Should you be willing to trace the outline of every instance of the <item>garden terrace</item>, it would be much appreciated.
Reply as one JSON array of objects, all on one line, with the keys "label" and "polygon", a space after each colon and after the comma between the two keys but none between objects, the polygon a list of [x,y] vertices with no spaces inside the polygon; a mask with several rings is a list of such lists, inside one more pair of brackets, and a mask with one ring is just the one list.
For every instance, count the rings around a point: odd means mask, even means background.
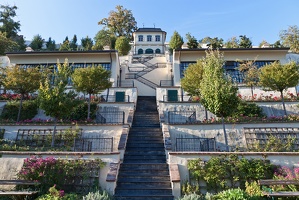
[{"label": "garden terrace", "polygon": [[187,151],[191,151],[195,152],[202,151],[216,151],[216,143],[215,138],[198,138],[195,137],[191,138],[176,138],[175,149],[174,151],[181,151],[179,152]]},{"label": "garden terrace", "polygon": [[299,128],[297,127],[244,127],[243,130],[246,140],[246,144],[248,149],[254,149],[252,148],[258,144],[262,149],[265,146],[270,139],[270,137],[274,137],[278,139],[280,139],[281,142],[285,144],[286,143],[292,139],[292,150],[297,151],[299,150]]},{"label": "garden terrace", "polygon": [[[51,142],[54,129],[18,129],[17,136],[15,141],[18,146],[42,147],[46,148],[50,148],[51,146]],[[81,129],[58,129],[55,135],[55,141],[54,146],[57,147],[73,146],[74,140],[75,138],[79,138],[82,136],[83,130],[83,129],[79,128]]]}]

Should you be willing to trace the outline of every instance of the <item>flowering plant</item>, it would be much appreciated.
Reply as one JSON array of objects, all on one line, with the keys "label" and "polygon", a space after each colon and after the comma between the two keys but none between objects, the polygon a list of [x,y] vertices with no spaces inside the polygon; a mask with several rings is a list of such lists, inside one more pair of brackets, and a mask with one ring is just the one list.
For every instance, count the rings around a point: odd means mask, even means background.
[{"label": "flowering plant", "polygon": [[23,166],[19,172],[17,176],[21,179],[34,181],[40,184],[36,187],[39,187],[41,194],[46,193],[50,187],[55,186],[54,188],[65,188],[66,191],[71,192],[77,192],[72,190],[79,189],[72,187],[72,183],[77,182],[82,183],[91,176],[96,176],[90,173],[96,172],[103,166],[103,162],[100,160],[85,161],[80,159],[74,160],[58,159],[51,157],[44,158],[33,156],[24,160]]},{"label": "flowering plant", "polygon": [[[265,95],[262,93],[258,94],[253,94],[253,96],[249,95],[244,95],[238,94],[238,97],[243,100],[248,101],[274,101],[274,102],[278,101],[282,101],[282,100],[281,96],[277,96],[273,94]],[[299,99],[298,94],[296,95],[290,92],[289,92],[284,95],[284,100],[287,101],[298,101]]]}]

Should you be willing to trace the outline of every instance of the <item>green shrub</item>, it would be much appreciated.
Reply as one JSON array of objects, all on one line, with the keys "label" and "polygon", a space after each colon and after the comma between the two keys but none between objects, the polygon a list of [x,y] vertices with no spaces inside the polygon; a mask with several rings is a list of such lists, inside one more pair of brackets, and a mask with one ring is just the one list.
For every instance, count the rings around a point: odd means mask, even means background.
[{"label": "green shrub", "polygon": [[228,200],[246,200],[250,199],[250,198],[247,193],[239,188],[235,188],[237,189],[231,189],[225,190],[221,192],[216,195],[214,195],[214,199],[225,200],[223,199]]},{"label": "green shrub", "polygon": [[[78,121],[87,119],[88,107],[88,103],[84,101],[78,100],[76,101],[79,101],[77,106],[73,108],[73,109],[69,117],[67,118],[70,120],[74,120]],[[90,117],[91,119],[95,119],[96,113],[97,103],[95,102],[91,102],[90,107]]]},{"label": "green shrub", "polygon": [[85,196],[83,196],[83,200],[111,200],[113,199],[112,196],[110,196],[108,192],[105,191],[105,190],[101,192],[102,191],[97,190],[99,191],[94,192],[90,192]]},{"label": "green shrub", "polygon": [[265,113],[264,115],[262,108],[258,106],[258,105],[254,103],[250,103],[245,101],[240,100],[236,111],[233,113],[232,117],[248,116],[249,117],[265,117]]},{"label": "green shrub", "polygon": [[[23,101],[22,106],[20,120],[25,120],[34,118],[35,116],[38,112],[38,105],[36,100],[29,100],[27,101]],[[4,120],[11,120],[16,121],[17,119],[19,108],[20,102],[18,101],[11,101],[6,104],[1,115],[1,119]]]}]

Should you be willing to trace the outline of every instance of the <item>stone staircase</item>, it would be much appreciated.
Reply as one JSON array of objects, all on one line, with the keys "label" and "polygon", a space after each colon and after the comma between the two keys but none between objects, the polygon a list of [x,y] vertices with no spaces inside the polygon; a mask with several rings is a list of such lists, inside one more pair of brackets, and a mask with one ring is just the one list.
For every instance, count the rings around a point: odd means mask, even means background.
[{"label": "stone staircase", "polygon": [[123,163],[121,163],[118,176],[117,185],[114,197],[115,199],[132,200],[173,200],[172,190],[170,180],[168,164],[166,162],[166,157],[164,147],[162,132],[160,127],[155,97],[138,97],[138,101],[132,126],[129,133]]}]

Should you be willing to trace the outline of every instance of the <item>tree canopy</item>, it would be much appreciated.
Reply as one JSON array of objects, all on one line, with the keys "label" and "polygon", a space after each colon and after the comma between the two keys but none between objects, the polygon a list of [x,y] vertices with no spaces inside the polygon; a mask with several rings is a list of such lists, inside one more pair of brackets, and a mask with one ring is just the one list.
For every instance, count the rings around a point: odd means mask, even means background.
[{"label": "tree canopy", "polygon": [[76,69],[72,75],[73,86],[76,91],[79,92],[87,93],[89,95],[88,108],[88,114],[87,119],[91,118],[90,117],[90,105],[91,95],[100,93],[104,90],[111,87],[112,85],[113,84],[109,81],[110,75],[111,77],[111,72],[107,70],[100,66],[99,67],[91,66],[93,67],[82,68]]},{"label": "tree canopy", "polygon": [[175,30],[169,42],[169,46],[171,54],[173,51],[173,50],[181,48],[181,47],[184,43],[182,36],[176,31]]},{"label": "tree canopy", "polygon": [[5,33],[0,32],[0,55],[5,55],[5,52],[11,51],[19,46],[18,45],[15,41],[14,41],[8,38],[7,38]]},{"label": "tree canopy", "polygon": [[191,64],[188,66],[184,73],[184,77],[181,80],[181,85],[184,90],[189,94],[193,96],[197,96],[200,97],[200,85],[202,80],[203,70],[203,64],[201,60],[198,60],[197,63]]},{"label": "tree canopy", "polygon": [[50,36],[47,42],[46,41],[46,46],[47,50],[52,51],[56,50],[56,44],[54,39],[53,41],[51,37]]},{"label": "tree canopy", "polygon": [[240,35],[239,38],[240,36],[239,47],[240,48],[252,48],[252,41],[247,37],[245,36],[247,35]]},{"label": "tree canopy", "polygon": [[223,47],[223,40],[222,38],[214,37],[216,38],[206,37],[202,39],[203,44],[204,43],[207,43],[208,48],[212,49],[213,50],[218,49]]},{"label": "tree canopy", "polygon": [[131,46],[128,39],[126,37],[122,36],[120,37],[118,37],[115,44],[115,49],[118,50],[119,55],[122,56],[127,55],[129,52],[131,48]]},{"label": "tree canopy", "polygon": [[132,11],[124,8],[123,6],[117,5],[115,11],[110,11],[109,16],[108,18],[104,18],[99,21],[98,24],[106,26],[111,32],[115,34],[116,37],[122,36],[127,37],[130,41],[132,38],[132,33],[136,31],[137,29],[137,22],[136,22],[134,17]]},{"label": "tree canopy", "polygon": [[281,64],[281,63],[277,61],[262,67],[262,68],[259,69],[260,74],[259,75],[259,82],[262,87],[266,90],[272,90],[280,92],[282,100],[285,115],[287,115],[286,109],[285,107],[283,91],[290,87],[294,87],[298,84],[299,80],[299,66],[293,61],[289,63],[285,64]]},{"label": "tree canopy", "polygon": [[295,53],[299,53],[299,31],[298,26],[294,25],[296,26],[289,26],[287,30],[282,30],[279,35],[282,42],[283,46],[290,47],[290,50]]},{"label": "tree canopy", "polygon": [[54,145],[56,130],[56,126],[57,120],[69,115],[76,102],[74,101],[75,95],[73,91],[66,92],[66,87],[69,81],[71,74],[71,69],[66,58],[63,64],[61,64],[58,59],[57,66],[57,70],[53,70],[52,74],[48,75],[45,81],[41,81],[40,83],[38,99],[40,106],[40,108],[44,110],[46,115],[53,117],[55,121],[54,126],[54,130],[52,136],[52,148]]},{"label": "tree canopy", "polygon": [[44,39],[38,34],[39,35],[35,35],[32,40],[31,44],[29,45],[32,49],[36,51],[38,50],[42,50],[43,45],[44,41]]},{"label": "tree canopy", "polygon": [[224,135],[226,148],[227,152],[229,150],[228,145],[227,138],[224,121],[224,117],[230,116],[236,109],[238,105],[239,100],[237,96],[237,87],[233,85],[231,80],[226,76],[225,76],[223,67],[224,63],[223,55],[218,51],[213,51],[211,50],[206,53],[206,57],[202,59],[202,61],[204,68],[203,73],[203,77],[200,86],[201,99],[201,103],[211,112],[217,116],[222,118],[222,120]]},{"label": "tree canopy", "polygon": [[0,9],[3,11],[0,11],[0,32],[6,33],[7,38],[14,38],[17,36],[17,32],[20,31],[20,22],[18,21],[14,21],[13,18],[16,17],[16,10],[18,9],[17,6],[1,5],[0,4]]},{"label": "tree canopy", "polygon": [[21,94],[21,98],[18,116],[16,121],[19,121],[21,112],[22,105],[22,101],[25,95],[29,93],[36,92],[39,87],[41,77],[41,73],[40,73],[38,68],[30,68],[26,69],[21,67],[17,65],[18,66],[14,66],[6,68],[5,73],[5,77],[3,83],[6,89],[12,90],[16,93]]},{"label": "tree canopy", "polygon": [[189,33],[187,33],[186,36],[187,41],[187,45],[189,49],[194,49],[198,48],[198,42],[196,38]]},{"label": "tree canopy", "polygon": [[99,31],[94,38],[95,43],[93,47],[91,48],[94,50],[101,50],[105,47],[103,46],[109,46],[111,50],[115,48],[115,43],[116,39],[115,35],[109,30],[107,29],[103,29]]},{"label": "tree canopy", "polygon": [[93,44],[93,40],[87,36],[86,37],[81,39],[81,44],[83,48],[85,51],[92,50]]}]

